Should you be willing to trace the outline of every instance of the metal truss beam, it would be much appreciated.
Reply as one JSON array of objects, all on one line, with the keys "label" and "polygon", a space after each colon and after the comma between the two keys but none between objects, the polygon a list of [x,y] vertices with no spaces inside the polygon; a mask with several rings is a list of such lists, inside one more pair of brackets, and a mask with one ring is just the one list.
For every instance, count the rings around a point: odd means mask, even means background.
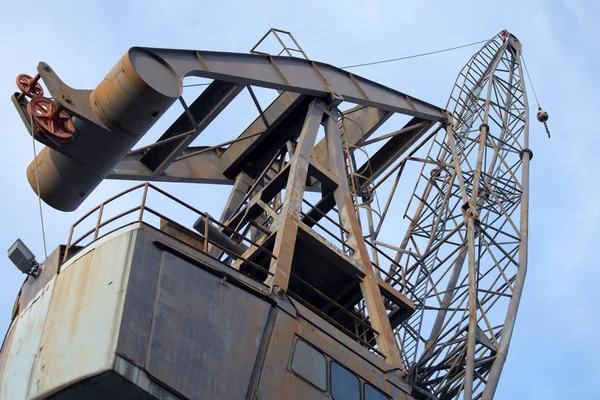
[{"label": "metal truss beam", "polygon": [[337,99],[393,112],[401,113],[433,121],[446,121],[444,110],[435,106],[333,66],[323,63],[297,58],[234,53],[133,47],[129,52],[141,75],[148,80],[152,80],[153,70],[144,66],[153,64],[146,59],[159,60],[170,68],[178,80],[188,76],[194,76],[297,93],[324,98],[332,97]]}]

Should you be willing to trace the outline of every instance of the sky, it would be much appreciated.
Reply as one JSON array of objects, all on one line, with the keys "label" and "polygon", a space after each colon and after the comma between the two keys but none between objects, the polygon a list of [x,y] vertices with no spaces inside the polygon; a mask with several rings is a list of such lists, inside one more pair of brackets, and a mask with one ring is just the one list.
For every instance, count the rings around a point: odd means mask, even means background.
[{"label": "sky", "polygon": [[[34,75],[38,61],[47,62],[68,85],[76,88],[93,89],[131,45],[245,52],[271,27],[292,31],[310,58],[339,66],[343,66],[425,52],[483,40],[506,28],[523,42],[525,59],[542,107],[549,113],[550,140],[539,123],[531,123],[530,142],[534,157],[531,164],[530,187],[529,269],[512,343],[496,399],[598,399],[597,387],[600,382],[600,350],[594,344],[600,327],[598,282],[600,275],[597,238],[600,234],[600,210],[596,155],[600,140],[593,127],[599,101],[600,85],[600,54],[598,46],[600,2],[579,0],[433,1],[334,0],[324,1],[231,1],[205,2],[188,0],[78,1],[29,2],[25,14],[22,2],[2,0],[0,7],[0,117],[4,119],[0,163],[0,247],[8,248],[19,237],[42,259],[44,254],[37,199],[24,173],[33,156],[32,142],[9,98],[15,90],[15,77],[21,73]],[[477,48],[472,47],[432,56],[355,69],[355,73],[440,106],[445,105],[456,75]],[[71,224],[86,211],[135,182],[104,181],[76,212],[66,213],[43,206],[48,253],[66,241]],[[207,186],[166,184],[162,187],[217,217],[228,193],[227,187],[211,187],[210,197],[206,195]],[[0,265],[0,332],[6,332],[15,297],[24,278],[6,258]],[[238,119],[224,120],[221,126],[247,125],[249,117],[243,114]],[[160,123],[140,143],[151,143],[166,125]],[[535,111],[535,100],[529,87],[530,107]],[[206,138],[218,143],[219,131]]]}]

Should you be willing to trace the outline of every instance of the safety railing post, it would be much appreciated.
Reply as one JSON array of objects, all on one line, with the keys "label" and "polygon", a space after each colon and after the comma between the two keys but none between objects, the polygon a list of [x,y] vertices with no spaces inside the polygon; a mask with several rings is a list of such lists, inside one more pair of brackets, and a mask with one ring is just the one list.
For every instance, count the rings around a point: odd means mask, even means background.
[{"label": "safety railing post", "polygon": [[103,213],[104,203],[102,203],[99,208],[99,211],[96,225],[94,235],[94,239],[92,240],[96,240],[98,237],[100,227]]},{"label": "safety railing post", "polygon": [[142,199],[140,207],[139,217],[138,218],[138,222],[142,222],[144,210],[148,192],[149,184],[147,181],[145,184],[144,182],[144,187]]},{"label": "safety railing post", "polygon": [[74,225],[72,225],[70,231],[67,243],[65,250],[65,253],[63,257],[63,263],[67,260],[68,254],[70,247],[71,242],[74,230]]},{"label": "safety railing post", "polygon": [[205,220],[204,233],[204,252],[207,253],[208,251],[208,242],[209,222],[209,217],[207,213],[204,219]]}]

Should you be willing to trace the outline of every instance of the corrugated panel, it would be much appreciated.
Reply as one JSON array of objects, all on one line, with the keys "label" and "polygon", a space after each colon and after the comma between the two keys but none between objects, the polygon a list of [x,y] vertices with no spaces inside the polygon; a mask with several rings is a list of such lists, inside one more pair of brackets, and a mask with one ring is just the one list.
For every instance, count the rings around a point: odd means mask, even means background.
[{"label": "corrugated panel", "polygon": [[33,364],[29,390],[29,397],[44,396],[79,379],[97,374],[112,367],[128,274],[134,240],[136,232],[127,232],[100,245],[93,250],[77,259],[59,274],[56,279],[46,319],[38,356]]}]

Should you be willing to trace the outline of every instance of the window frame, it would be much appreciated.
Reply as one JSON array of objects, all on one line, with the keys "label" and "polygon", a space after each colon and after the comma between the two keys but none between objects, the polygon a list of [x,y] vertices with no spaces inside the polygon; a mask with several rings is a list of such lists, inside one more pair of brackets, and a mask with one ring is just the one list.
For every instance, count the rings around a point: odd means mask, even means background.
[{"label": "window frame", "polygon": [[[297,336],[296,337],[293,344],[293,348],[289,362],[288,366],[288,370],[297,377],[310,385],[321,392],[327,394],[329,393],[330,385],[329,383],[330,379],[329,366],[328,359],[331,359],[325,353],[301,337]],[[303,342],[307,346],[311,348],[318,353],[324,358],[325,364],[325,389],[321,388],[301,375],[296,371],[294,370],[293,365],[294,357],[296,353],[297,347],[297,342]]]},{"label": "window frame", "polygon": [[391,400],[391,397],[380,389],[369,382],[365,380],[363,380],[362,391],[362,395],[361,400],[367,400],[366,395],[366,387],[368,386],[372,388],[374,390],[382,395],[385,399],[390,400]]},{"label": "window frame", "polygon": [[[393,398],[381,389],[365,379],[344,364],[338,360],[330,356],[326,353],[315,346],[306,339],[298,335],[295,335],[292,346],[292,350],[289,359],[287,369],[290,372],[295,376],[313,387],[320,392],[326,395],[333,400],[331,373],[332,370],[331,365],[335,362],[340,367],[349,372],[357,378],[359,386],[358,387],[360,400],[366,400],[366,396],[365,389],[367,385],[384,396],[387,400],[391,400]],[[295,371],[292,366],[296,352],[297,344],[300,340],[302,342],[307,346],[311,348],[322,356],[325,360],[325,388],[324,390]]]},{"label": "window frame", "polygon": [[361,384],[364,380],[360,376],[350,369],[346,367],[346,366],[335,359],[330,358],[328,365],[329,369],[329,393],[332,400],[337,400],[333,396],[333,388],[331,376],[332,366],[333,363],[338,364],[336,365],[345,370],[354,376],[357,380],[358,386],[357,384],[358,394],[359,400],[364,400],[363,392],[362,388],[363,384]]}]

